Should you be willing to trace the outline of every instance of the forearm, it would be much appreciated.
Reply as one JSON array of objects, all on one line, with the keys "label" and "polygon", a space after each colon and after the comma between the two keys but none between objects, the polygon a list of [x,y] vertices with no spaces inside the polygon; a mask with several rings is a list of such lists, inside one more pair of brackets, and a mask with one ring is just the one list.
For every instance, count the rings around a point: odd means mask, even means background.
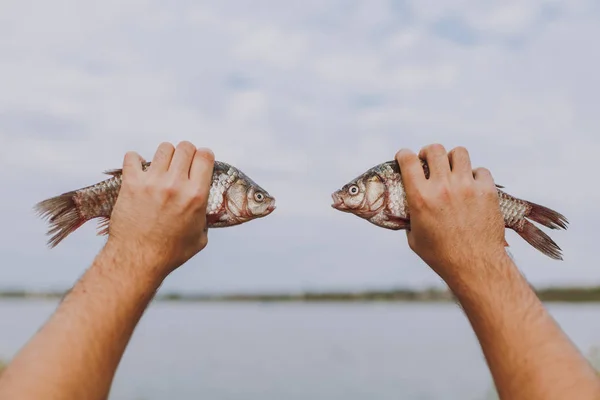
[{"label": "forearm", "polygon": [[482,272],[474,279],[450,286],[460,302],[481,344],[483,352],[495,381],[498,392],[503,399],[600,399],[600,381],[588,362],[558,326],[508,256],[499,258],[497,262],[487,265],[483,262],[475,267]]},{"label": "forearm", "polygon": [[117,366],[135,327],[162,280],[157,274],[144,272],[149,270],[138,256],[123,253],[118,247],[107,245],[60,305],[54,315],[13,360],[0,380],[0,398],[39,399],[106,399]]}]

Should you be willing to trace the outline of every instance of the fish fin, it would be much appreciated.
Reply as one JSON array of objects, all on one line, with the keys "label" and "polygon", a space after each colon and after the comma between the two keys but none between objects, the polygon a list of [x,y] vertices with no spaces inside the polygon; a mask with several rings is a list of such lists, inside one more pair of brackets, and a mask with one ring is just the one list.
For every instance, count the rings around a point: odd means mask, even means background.
[{"label": "fish fin", "polygon": [[524,222],[523,229],[517,232],[522,238],[539,251],[551,258],[558,260],[563,260],[560,247],[545,233],[539,229],[533,224],[525,219]]},{"label": "fish fin", "polygon": [[542,225],[551,229],[567,229],[568,222],[567,218],[563,215],[555,211],[548,208],[535,203],[527,202],[532,209],[526,217]]},{"label": "fish fin", "polygon": [[111,170],[107,170],[103,171],[103,174],[114,176],[118,176],[122,174],[122,169],[109,169]]},{"label": "fish fin", "polygon": [[97,235],[100,236],[106,235],[109,233],[110,217],[100,217],[97,228]]},{"label": "fish fin", "polygon": [[389,220],[388,221],[392,222],[397,225],[396,230],[405,229],[410,229],[410,220],[405,218],[401,217],[388,213],[384,212],[385,217]]},{"label": "fish fin", "polygon": [[72,191],[41,201],[33,207],[40,217],[49,220],[50,226],[47,235],[52,235],[47,244],[52,248],[59,244],[63,240],[87,221],[84,217],[81,216],[77,208],[74,198],[76,191]]},{"label": "fish fin", "polygon": [[[103,174],[114,176],[118,176],[122,174],[123,170],[122,168],[117,168],[119,169],[111,169],[103,171]],[[143,161],[142,164],[142,168],[144,171],[150,166],[151,162],[147,161]]]}]

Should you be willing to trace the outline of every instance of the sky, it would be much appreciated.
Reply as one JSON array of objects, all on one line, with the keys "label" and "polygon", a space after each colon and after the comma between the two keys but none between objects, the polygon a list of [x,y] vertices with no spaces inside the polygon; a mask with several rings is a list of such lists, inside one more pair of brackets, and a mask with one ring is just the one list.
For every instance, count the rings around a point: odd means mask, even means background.
[{"label": "sky", "polygon": [[271,216],[236,227],[210,230],[208,247],[169,277],[161,289],[195,292],[337,290],[440,286],[442,281],[408,248],[405,233],[386,230],[331,208],[331,192],[374,165],[391,159],[401,147],[417,150],[435,141],[450,149],[461,144],[469,149],[474,166],[485,166],[509,193],[565,213],[571,224],[567,232],[546,230],[564,251],[564,262],[551,260],[528,245],[515,232],[507,231],[511,252],[527,279],[536,286],[583,284],[600,284],[598,254],[600,190],[597,177],[600,149],[600,75],[600,2],[589,0],[550,1],[368,0],[282,2],[273,0],[167,2],[132,0],[30,2],[6,0],[0,6],[0,172],[0,287],[20,287],[37,290],[70,288],[90,264],[106,239],[95,236],[96,222],[89,222],[54,249],[46,247],[46,224],[31,209],[39,200],[106,179],[103,170],[120,167],[125,151],[133,150],[150,159],[160,142],[185,140],[213,150],[217,159],[234,164],[276,197],[278,208]]}]

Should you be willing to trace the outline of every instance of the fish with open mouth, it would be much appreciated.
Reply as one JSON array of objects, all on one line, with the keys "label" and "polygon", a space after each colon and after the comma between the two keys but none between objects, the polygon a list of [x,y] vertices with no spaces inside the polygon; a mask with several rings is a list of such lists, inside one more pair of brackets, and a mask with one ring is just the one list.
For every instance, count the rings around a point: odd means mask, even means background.
[{"label": "fish with open mouth", "polygon": [[[54,247],[89,220],[99,218],[97,235],[107,235],[112,210],[117,199],[122,182],[122,169],[111,169],[103,172],[112,177],[96,184],[71,191],[62,194],[39,202],[33,207],[39,216],[48,220],[50,225],[47,234],[50,238],[47,243],[50,248]],[[262,218],[272,213],[275,209],[275,198],[240,170],[224,162],[215,161],[207,206],[207,228],[214,228],[235,226],[258,218]],[[145,172],[151,163],[146,161],[141,164]]]},{"label": "fish with open mouth", "polygon": [[[368,221],[377,226],[392,230],[405,230],[410,229],[410,214],[398,162],[394,160],[382,163],[371,168],[332,193],[333,202],[332,207],[340,211],[350,213]],[[539,229],[532,223],[528,219],[536,222],[550,229],[567,229],[568,220],[562,214],[543,206],[511,196],[503,191],[504,186],[496,185],[499,197],[500,207],[506,227],[515,231],[526,241],[535,248],[552,259],[562,260],[561,249],[548,235]],[[429,178],[429,169],[427,163],[421,159],[426,178]]]}]

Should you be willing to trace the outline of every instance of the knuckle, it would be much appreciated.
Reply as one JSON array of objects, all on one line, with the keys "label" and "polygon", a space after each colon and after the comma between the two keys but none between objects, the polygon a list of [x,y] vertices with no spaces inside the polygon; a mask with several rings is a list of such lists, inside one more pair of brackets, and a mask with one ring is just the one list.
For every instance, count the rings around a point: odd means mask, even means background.
[{"label": "knuckle", "polygon": [[140,184],[140,190],[147,196],[155,196],[157,192],[156,187],[156,186],[150,183],[147,182],[143,184]]},{"label": "knuckle", "polygon": [[469,157],[469,154],[467,149],[463,146],[457,146],[451,150],[449,154],[454,157],[458,156],[459,157],[463,159],[465,159]]},{"label": "knuckle", "polygon": [[423,148],[423,152],[425,153],[429,153],[436,154],[445,153],[446,151],[445,147],[442,144],[438,143],[433,143],[429,145],[428,145]]},{"label": "knuckle", "polygon": [[465,182],[465,184],[461,185],[460,191],[464,195],[462,196],[471,197],[475,196],[476,192],[475,186],[471,184],[469,183],[471,182]]},{"label": "knuckle", "polygon": [[177,150],[188,152],[192,152],[195,151],[195,147],[191,142],[187,141],[181,141],[177,146]]},{"label": "knuckle", "polygon": [[139,185],[133,185],[130,190],[133,192],[138,192],[143,196],[149,198],[155,198],[156,191],[155,190],[152,186],[147,184],[139,183]]},{"label": "knuckle", "polygon": [[167,157],[168,154],[172,154],[174,151],[174,147],[171,143],[167,142],[162,142],[158,147],[156,152],[156,156],[162,158]]},{"label": "knuckle", "polygon": [[125,162],[134,160],[138,158],[139,156],[137,152],[133,151],[127,151],[124,156],[124,160]]},{"label": "knuckle", "polygon": [[434,143],[430,145],[432,151],[439,152],[445,151],[445,147],[442,144],[438,143]]},{"label": "knuckle", "polygon": [[161,151],[169,151],[174,149],[174,147],[172,143],[168,142],[163,142],[159,145],[158,149]]},{"label": "knuckle", "polygon": [[498,196],[498,192],[495,186],[493,185],[485,185],[483,189],[484,194],[489,197],[496,197]]},{"label": "knuckle", "polygon": [[395,157],[398,161],[402,161],[406,159],[410,154],[411,153],[407,150],[405,149],[401,149],[396,153]]},{"label": "knuckle", "polygon": [[425,204],[425,199],[423,195],[420,191],[416,191],[409,197],[411,198],[406,200],[410,203],[410,208],[413,210],[419,210],[423,208]]},{"label": "knuckle", "polygon": [[163,195],[168,198],[172,198],[176,196],[178,194],[179,190],[179,186],[175,180],[170,180],[166,182],[161,186],[160,190]]},{"label": "knuckle", "polygon": [[124,172],[127,167],[132,167],[136,165],[137,164],[141,164],[142,159],[140,155],[137,152],[133,151],[129,151],[124,154],[122,165],[123,165],[123,170]]},{"label": "knuckle", "polygon": [[448,184],[447,185],[444,181],[437,186],[437,198],[442,201],[448,201],[451,197],[451,189]]},{"label": "knuckle", "polygon": [[213,165],[215,161],[215,155],[212,149],[208,148],[204,148],[196,151],[199,157],[205,160],[211,165]]},{"label": "knuckle", "polygon": [[480,167],[475,170],[476,175],[486,180],[492,179],[491,178],[491,173],[488,169],[483,167]]}]

